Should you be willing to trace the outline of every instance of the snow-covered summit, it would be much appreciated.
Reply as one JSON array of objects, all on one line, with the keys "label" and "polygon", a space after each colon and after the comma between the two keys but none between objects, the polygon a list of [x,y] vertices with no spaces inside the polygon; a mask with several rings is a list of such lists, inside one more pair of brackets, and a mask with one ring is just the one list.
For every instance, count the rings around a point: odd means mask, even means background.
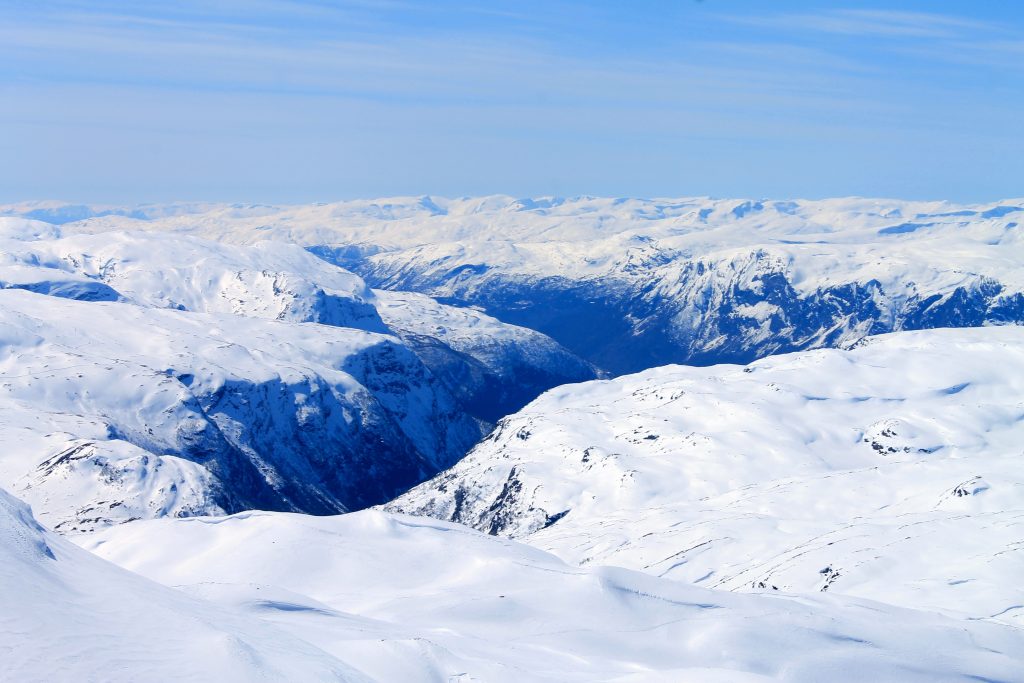
[{"label": "snow-covered summit", "polygon": [[[109,292],[108,299],[125,301],[144,306],[211,313],[223,313],[295,322],[311,322],[388,333],[374,307],[374,296],[363,280],[352,273],[330,265],[294,245],[260,242],[245,249],[184,236],[138,233],[109,233],[101,235],[74,235],[57,239],[11,239],[0,241],[0,287],[17,288],[53,293],[50,289],[43,290],[40,283],[90,283]],[[30,268],[34,269],[32,280],[25,280]],[[68,296],[81,299],[87,296]]]}]

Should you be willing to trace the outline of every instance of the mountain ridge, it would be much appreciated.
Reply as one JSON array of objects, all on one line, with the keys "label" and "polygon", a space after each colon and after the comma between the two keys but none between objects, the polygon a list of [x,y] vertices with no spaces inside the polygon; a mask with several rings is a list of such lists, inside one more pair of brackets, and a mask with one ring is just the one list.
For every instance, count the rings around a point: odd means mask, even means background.
[{"label": "mountain ridge", "polygon": [[471,309],[453,310],[424,296],[375,293],[358,276],[323,261],[297,246],[263,242],[251,247],[217,244],[190,237],[144,233],[69,235],[39,222],[0,218],[0,317],[4,322],[0,432],[15,445],[0,460],[3,483],[31,500],[45,520],[62,531],[80,531],[136,517],[229,512],[255,508],[331,513],[378,504],[454,462],[479,438],[488,421],[516,409],[548,386],[594,376],[594,369],[539,333],[506,325]]},{"label": "mountain ridge", "polygon": [[[708,365],[724,362],[747,362],[776,353],[851,344],[868,335],[906,329],[1024,323],[1024,277],[1018,263],[1024,258],[1024,200],[974,205],[853,198],[784,201],[692,198],[652,200],[581,197],[529,199],[495,196],[457,199],[414,197],[284,207],[232,205],[153,209],[145,218],[106,215],[65,223],[69,232],[98,232],[130,228],[198,235],[231,243],[250,243],[270,236],[301,245],[321,257],[357,272],[373,287],[418,292],[455,305],[478,308],[500,320],[542,332],[601,369],[616,375],[671,363]],[[8,206],[0,211],[24,213],[24,208]]]}]

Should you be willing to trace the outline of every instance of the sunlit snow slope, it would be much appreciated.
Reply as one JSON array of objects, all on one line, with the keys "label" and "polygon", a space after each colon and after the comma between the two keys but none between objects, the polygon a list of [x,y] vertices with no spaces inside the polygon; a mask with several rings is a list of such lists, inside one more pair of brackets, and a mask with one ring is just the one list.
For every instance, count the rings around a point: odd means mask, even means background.
[{"label": "sunlit snow slope", "polygon": [[618,568],[574,568],[539,550],[447,523],[368,510],[338,517],[311,517],[282,513],[245,513],[227,518],[164,519],[123,524],[78,540],[105,558],[158,581],[267,622],[384,682],[478,681],[519,683],[523,681],[919,681],[1018,680],[1024,661],[1024,633],[1010,626],[984,621],[960,622],[938,615],[837,596],[751,595],[709,590]]},{"label": "sunlit snow slope", "polygon": [[664,367],[617,379],[554,389],[508,419],[456,466],[398,499],[388,508],[462,522],[492,533],[521,537],[574,563],[616,564],[709,587],[737,590],[832,591],[973,618],[993,618],[1024,625],[1024,592],[1018,579],[1024,571],[1024,328],[1010,327],[908,332],[871,338],[852,350],[823,350],[771,357],[746,366]]},{"label": "sunlit snow slope", "polygon": [[356,682],[371,680],[337,658],[263,620],[166,588],[104,561],[39,526],[25,505],[0,489],[0,680],[23,683],[121,683],[187,681],[225,681],[241,683],[270,680]]},{"label": "sunlit snow slope", "polygon": [[[190,204],[120,208],[41,202],[0,207],[0,486],[32,505],[45,530],[17,499],[0,490],[0,680],[755,681],[1024,681],[1024,379],[1024,199],[983,205],[855,199],[812,201],[569,199],[496,197],[454,200],[424,197],[297,206]],[[495,430],[459,460],[495,420]]]}]

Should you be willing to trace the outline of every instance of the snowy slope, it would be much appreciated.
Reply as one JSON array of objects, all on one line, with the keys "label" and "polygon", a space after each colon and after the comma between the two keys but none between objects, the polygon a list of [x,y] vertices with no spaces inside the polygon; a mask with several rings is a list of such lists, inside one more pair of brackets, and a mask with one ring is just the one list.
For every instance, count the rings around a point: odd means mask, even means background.
[{"label": "snowy slope", "polygon": [[974,618],[994,618],[1022,625],[1024,596],[1019,580],[1024,564],[1024,329],[1013,327],[908,332],[872,338],[852,350],[822,350],[768,358],[746,366],[664,367],[617,379],[554,389],[508,419],[456,466],[391,503],[389,509],[462,522],[489,532],[520,537],[573,563],[609,563],[718,588],[813,592],[826,590]]},{"label": "snowy slope", "polygon": [[[144,306],[211,313],[220,313],[294,322],[314,322],[384,333],[388,331],[374,308],[374,295],[358,276],[328,264],[296,246],[263,242],[244,249],[181,236],[131,233],[115,233],[98,236],[72,236],[54,239],[20,239],[2,240],[3,256],[0,265],[0,287],[41,291],[37,283],[90,282],[113,293],[107,300],[122,300]],[[25,282],[24,275],[34,271],[34,282]]]},{"label": "snowy slope", "polygon": [[595,378],[595,370],[541,333],[501,323],[475,310],[445,306],[425,296],[374,294],[358,276],[323,261],[298,246],[264,241],[249,247],[226,245],[189,237],[144,233],[113,233],[59,237],[59,231],[42,223],[0,218],[0,288],[15,288],[81,300],[124,301],[152,307],[247,316],[290,322],[310,322],[399,335],[471,415],[489,422],[514,411],[549,387]]},{"label": "snowy slope", "polygon": [[19,291],[0,291],[0,439],[6,445],[0,460],[2,480],[36,506],[44,520],[62,530],[139,517],[260,508],[331,512],[379,502],[453,462],[478,438],[478,428],[408,349],[391,337],[345,328],[146,308],[119,303],[73,301]]},{"label": "snowy slope", "polygon": [[424,295],[408,292],[382,291],[376,292],[377,310],[388,327],[412,349],[474,416],[492,422],[520,408],[545,390],[560,385],[594,379],[597,374],[593,367],[546,336],[529,329],[506,324],[473,309],[446,306]]},{"label": "snowy slope", "polygon": [[443,522],[367,511],[336,517],[311,517],[280,513],[245,513],[226,518],[163,519],[118,526],[78,540],[110,560],[155,580],[266,621],[383,681],[450,681],[850,681],[871,680],[912,681],[1021,680],[1024,635],[1019,629],[984,621],[962,623],[933,614],[834,596],[748,595],[708,590],[617,568],[574,568],[539,550]]},{"label": "snowy slope", "polygon": [[73,681],[82,683],[156,681],[223,681],[243,683],[274,680],[355,682],[371,680],[352,667],[311,644],[267,622],[163,587],[100,559],[39,526],[24,504],[0,489],[0,633],[0,680],[30,683]]},{"label": "snowy slope", "polygon": [[744,362],[776,352],[849,344],[866,335],[904,329],[978,325],[985,321],[1024,323],[1024,241],[1021,236],[1024,199],[981,205],[850,198],[809,201],[571,198],[520,199],[495,197],[453,199],[411,197],[300,206],[229,205],[138,207],[123,210],[78,208],[61,215],[59,206],[7,206],[0,210],[13,215],[52,216],[70,231],[97,232],[128,228],[175,232],[246,244],[269,238],[303,245],[327,259],[356,270],[374,287],[416,291],[481,308],[498,319],[543,332],[598,366],[618,374],[673,362],[699,363]]},{"label": "snowy slope", "polygon": [[35,221],[0,218],[0,364],[6,377],[0,388],[0,439],[11,444],[0,457],[0,482],[29,499],[46,522],[65,532],[140,517],[222,512],[251,508],[333,512],[379,503],[453,463],[481,436],[477,419],[494,420],[518,408],[550,386],[594,377],[593,369],[539,333],[503,324],[476,311],[447,307],[421,295],[379,297],[358,277],[295,246],[266,242],[240,247],[173,235],[126,233],[62,236],[56,227]]},{"label": "snowy slope", "polygon": [[[978,325],[1024,322],[1020,201],[982,206],[852,199],[807,201],[488,199],[404,198],[299,207],[181,205],[118,208],[36,203],[0,208],[0,275],[0,484],[32,504],[41,520],[93,552],[177,592],[116,569],[39,527],[21,504],[0,491],[0,673],[15,680],[621,680],[1023,680],[1024,462],[1024,327]],[[379,503],[454,462],[479,435],[479,423],[504,415],[547,387],[595,376],[591,361],[616,373],[676,360],[706,363],[823,346],[845,347],[766,358],[747,366],[661,367],[620,379],[556,387],[510,417],[454,467],[379,509],[332,517],[237,511],[252,508],[330,513]],[[963,327],[869,337],[885,330]]]}]

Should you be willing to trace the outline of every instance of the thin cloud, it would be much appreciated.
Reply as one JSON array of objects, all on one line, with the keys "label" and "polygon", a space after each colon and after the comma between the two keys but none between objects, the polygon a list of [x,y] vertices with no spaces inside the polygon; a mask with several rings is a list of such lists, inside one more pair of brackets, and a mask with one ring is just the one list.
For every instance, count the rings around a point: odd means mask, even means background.
[{"label": "thin cloud", "polygon": [[720,17],[726,20],[751,26],[798,31],[870,37],[945,39],[958,37],[970,32],[985,32],[1002,31],[1001,27],[995,24],[949,15],[934,13],[881,10],[864,10],[842,9],[812,13],[747,16],[732,15]]},{"label": "thin cloud", "polygon": [[[177,160],[167,164],[147,161],[146,172],[195,171],[190,155],[216,169],[252,179],[252,168],[263,168],[268,182],[294,183],[292,178],[257,162],[282,157],[336,182],[386,185],[394,168],[416,169],[429,158],[439,159],[438,180],[463,193],[464,170],[505,155],[495,178],[533,177],[534,168],[552,163],[586,177],[598,159],[612,177],[618,168],[644,166],[647,182],[711,163],[753,169],[750,154],[766,161],[773,177],[791,174],[813,185],[820,180],[808,168],[855,169],[934,153],[927,139],[952,140],[976,150],[1014,136],[1021,97],[1020,30],[938,14],[855,10],[721,19],[710,7],[685,4],[685,12],[619,10],[618,5],[553,2],[542,11],[509,17],[501,9],[529,9],[528,3],[464,9],[461,2],[382,6],[363,2],[309,3],[286,0],[186,2],[165,5],[98,0],[19,5],[0,26],[0,85],[6,97],[0,122],[22,146],[8,150],[8,158],[43,148],[52,160],[74,154],[105,167],[109,183],[120,177],[118,164],[133,168],[132,146],[154,149]],[[328,163],[321,149],[350,165],[371,167],[365,178]],[[1010,147],[986,155],[1004,179]],[[101,142],[127,151],[107,161]],[[36,183],[50,183],[41,166]]]}]

